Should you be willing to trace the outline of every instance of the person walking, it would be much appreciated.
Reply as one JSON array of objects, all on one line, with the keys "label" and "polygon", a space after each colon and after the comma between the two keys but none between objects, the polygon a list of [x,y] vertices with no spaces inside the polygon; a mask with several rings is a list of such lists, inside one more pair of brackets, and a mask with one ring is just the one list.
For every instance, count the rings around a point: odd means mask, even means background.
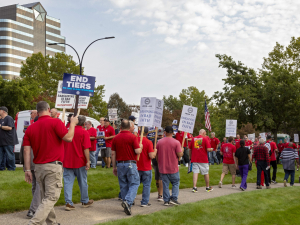
[{"label": "person walking", "polygon": [[1,165],[4,157],[4,153],[6,155],[7,165],[7,170],[10,171],[15,171],[16,165],[15,166],[15,161],[14,146],[18,144],[19,144],[15,127],[14,121],[12,117],[8,115],[8,111],[7,107],[3,106],[1,107],[0,108],[0,115],[2,119],[1,118],[0,129],[0,165]]},{"label": "person walking", "polygon": [[207,153],[213,151],[207,138],[205,138],[206,132],[203,128],[199,131],[199,135],[193,138],[192,139],[189,146],[190,150],[191,162],[193,164],[192,168],[193,174],[193,187],[192,192],[196,193],[197,191],[198,193],[197,186],[198,174],[204,175],[204,178],[206,186],[206,191],[209,192],[213,190],[213,188],[209,186],[209,163]]},{"label": "person walking", "polygon": [[[156,157],[152,159],[152,166],[154,170],[156,185],[158,193],[157,201],[163,201],[163,189],[162,176],[159,170],[158,163]],[[163,128],[158,128],[157,135],[157,142],[161,139],[163,138],[164,133]],[[154,142],[155,140],[152,141],[153,146],[154,146]]]},{"label": "person walking", "polygon": [[44,101],[39,101],[36,106],[39,117],[38,121],[28,127],[23,140],[24,152],[25,176],[25,182],[32,183],[32,174],[30,168],[30,158],[31,160],[30,152],[32,147],[34,157],[33,161],[35,164],[36,179],[39,184],[41,196],[41,203],[38,208],[33,217],[28,224],[42,224],[46,221],[47,225],[51,225],[58,224],[56,218],[54,207],[60,196],[61,190],[63,186],[62,181],[62,175],[63,171],[62,167],[62,163],[64,159],[64,144],[63,140],[67,142],[72,142],[75,126],[78,122],[78,118],[76,117],[70,119],[70,125],[69,130],[65,127],[61,120],[57,120],[50,117],[50,108],[48,103]]},{"label": "person walking", "polygon": [[251,162],[251,152],[249,148],[247,147],[245,147],[245,142],[246,141],[242,140],[240,142],[240,148],[236,150],[235,156],[236,160],[236,163],[239,168],[241,175],[241,179],[242,179],[240,187],[241,190],[244,191],[247,189],[247,180],[249,165]]},{"label": "person walking", "polygon": [[297,163],[297,168],[299,168],[299,157],[297,152],[294,148],[293,150],[293,144],[294,143],[290,142],[287,148],[286,148],[282,150],[280,158],[282,159],[282,163],[285,174],[284,179],[284,187],[287,187],[287,184],[289,176],[291,176],[290,185],[291,186],[295,185],[294,184],[295,170],[295,159]]},{"label": "person walking", "polygon": [[[99,121],[100,123],[99,127],[98,125],[97,128],[97,132],[101,132],[104,131],[104,119],[106,118],[102,117],[101,117]],[[98,159],[99,153],[100,152],[101,154],[101,149],[106,147],[103,147],[99,146],[98,142],[97,144],[95,155],[96,165],[97,166]],[[102,168],[106,167],[105,166],[105,163],[103,157],[102,159]],[[102,138],[102,136],[97,136],[96,138],[97,140]]]},{"label": "person walking", "polygon": [[265,182],[267,187],[265,188],[269,189],[271,188],[270,185],[267,171],[270,167],[269,151],[267,147],[265,146],[265,142],[263,138],[259,139],[259,145],[254,148],[253,159],[254,157],[257,161],[257,189],[262,189],[261,184],[261,174],[262,170],[264,172]]},{"label": "person walking", "polygon": [[[182,159],[183,163],[186,167],[188,167],[189,159],[189,152],[188,145],[187,143],[191,141],[192,137],[192,135],[188,133],[186,133],[185,141],[183,145],[184,151]],[[175,139],[179,141],[182,144],[183,139],[184,135],[185,132],[179,131],[178,131],[175,136]]]},{"label": "person walking", "polygon": [[223,167],[221,177],[219,184],[219,188],[222,188],[222,182],[226,174],[227,174],[229,170],[232,176],[232,188],[236,188],[235,183],[236,171],[237,167],[236,165],[235,158],[236,146],[233,145],[234,141],[234,139],[231,135],[228,139],[228,143],[223,145],[221,149],[221,155],[223,155]]},{"label": "person walking", "polygon": [[[164,205],[167,206],[171,204],[176,205],[181,205],[178,201],[179,190],[180,178],[178,164],[178,159],[183,156],[183,150],[179,141],[173,138],[173,130],[172,126],[166,126],[164,131],[165,137],[160,140],[157,144],[157,158],[158,162],[159,170],[162,175],[163,189],[163,193]],[[170,197],[169,187],[169,183],[173,184],[172,185],[172,194]]]},{"label": "person walking", "polygon": [[285,147],[284,146],[284,142],[283,144],[281,139],[277,145],[278,152],[277,157],[277,164],[281,163],[280,162],[280,157],[281,153]]},{"label": "person walking", "polygon": [[111,147],[113,139],[115,136],[115,132],[114,128],[110,125],[110,122],[108,118],[105,118],[104,121],[104,128],[105,136],[104,138],[106,147],[105,149],[101,149],[101,157],[103,158],[106,165],[106,168],[110,168],[111,164]]},{"label": "person walking", "polygon": [[84,125],[86,120],[86,116],[78,116],[78,123],[75,128],[73,141],[69,143],[65,143],[65,155],[63,163],[64,171],[63,170],[64,186],[64,194],[66,205],[64,210],[69,211],[75,209],[72,200],[72,191],[75,178],[76,176],[80,190],[81,198],[81,202],[83,207],[88,207],[93,204],[94,201],[89,199],[88,195],[87,172],[90,167],[90,155],[89,150],[91,146],[90,137],[88,132],[84,129]]},{"label": "person walking", "polygon": [[272,180],[271,177],[271,167],[268,171],[267,170],[268,174],[269,183],[277,184],[276,180],[277,166],[276,157],[276,153],[278,152],[276,144],[272,140],[272,139],[271,135],[268,135],[266,145],[269,144],[270,148],[269,150],[270,160],[270,166],[272,166],[273,170]]},{"label": "person walking", "polygon": [[[142,196],[141,207],[148,207],[152,205],[150,204],[149,203],[150,193],[151,189],[152,173],[151,160],[155,158],[157,150],[155,149],[154,151],[152,142],[147,138],[148,131],[148,127],[144,127],[144,132],[142,141],[143,149],[139,159],[137,162],[137,166],[140,179],[140,183],[143,183],[143,189]],[[139,137],[138,140],[140,144],[140,141],[141,137]]]},{"label": "person walking", "polygon": [[138,138],[134,134],[130,133],[130,122],[124,118],[121,123],[121,132],[113,139],[112,146],[112,154],[113,174],[118,177],[119,184],[121,190],[122,204],[121,204],[124,209],[124,212],[128,215],[132,215],[131,207],[134,202],[140,182],[139,174],[137,168],[136,162],[137,158],[137,154],[141,154],[143,145],[138,143]]},{"label": "person walking", "polygon": [[92,125],[91,121],[87,121],[86,124],[86,128],[90,138],[91,146],[89,150],[91,164],[91,168],[96,168],[96,163],[97,165],[95,154],[96,150],[97,138],[96,140],[97,135],[97,131]]},{"label": "person walking", "polygon": [[213,150],[214,151],[209,152],[210,156],[209,158],[211,159],[211,165],[214,165],[215,160],[218,166],[219,162],[219,161],[217,157],[217,150],[218,146],[220,143],[219,139],[215,137],[215,133],[213,132],[211,132],[210,145]]}]

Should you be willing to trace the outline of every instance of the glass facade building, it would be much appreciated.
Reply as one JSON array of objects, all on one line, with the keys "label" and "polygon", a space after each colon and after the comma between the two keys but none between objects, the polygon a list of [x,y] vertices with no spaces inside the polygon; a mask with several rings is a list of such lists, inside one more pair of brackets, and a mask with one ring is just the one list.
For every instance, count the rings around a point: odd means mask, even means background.
[{"label": "glass facade building", "polygon": [[34,53],[40,52],[44,55],[50,55],[54,56],[56,52],[65,52],[65,45],[60,45],[48,46],[48,43],[52,43],[56,42],[61,43],[65,43],[65,37],[61,36],[61,25],[60,20],[47,15],[47,12],[39,2],[22,5],[12,5],[0,7],[0,76],[6,79],[12,79],[20,75],[21,62],[24,61]]}]

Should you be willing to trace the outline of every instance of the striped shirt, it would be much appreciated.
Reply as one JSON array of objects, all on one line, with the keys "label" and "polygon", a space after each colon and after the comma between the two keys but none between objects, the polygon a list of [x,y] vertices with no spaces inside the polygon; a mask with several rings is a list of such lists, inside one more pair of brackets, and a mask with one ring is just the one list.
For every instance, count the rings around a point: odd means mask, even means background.
[{"label": "striped shirt", "polygon": [[295,159],[297,159],[299,158],[297,153],[294,149],[289,147],[290,148],[285,148],[281,153],[280,158],[282,159],[283,169],[288,170],[295,170]]}]

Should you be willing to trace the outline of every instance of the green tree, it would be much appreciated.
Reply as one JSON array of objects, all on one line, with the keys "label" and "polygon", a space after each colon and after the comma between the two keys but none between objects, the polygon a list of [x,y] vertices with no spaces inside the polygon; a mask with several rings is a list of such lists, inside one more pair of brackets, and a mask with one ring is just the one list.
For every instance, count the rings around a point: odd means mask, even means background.
[{"label": "green tree", "polygon": [[[126,103],[120,96],[118,93],[113,93],[110,97],[107,106],[107,108],[117,108],[118,110],[118,117],[120,118],[129,119],[127,118],[131,115],[131,111],[132,111],[128,105]],[[108,114],[107,110],[106,112],[106,116]]]},{"label": "green tree", "polygon": [[104,85],[100,85],[96,87],[94,91],[94,96],[90,98],[89,106],[87,110],[89,116],[98,120],[100,120],[100,117],[103,117],[107,115],[107,103],[102,99],[105,97],[104,92],[105,94]]}]

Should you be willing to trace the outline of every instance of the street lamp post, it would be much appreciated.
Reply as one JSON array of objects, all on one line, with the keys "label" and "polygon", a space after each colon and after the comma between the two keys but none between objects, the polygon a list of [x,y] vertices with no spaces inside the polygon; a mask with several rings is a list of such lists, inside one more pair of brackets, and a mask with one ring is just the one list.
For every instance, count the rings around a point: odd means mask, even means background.
[{"label": "street lamp post", "polygon": [[[83,54],[81,60],[78,53],[75,48],[70,45],[66,43],[50,43],[47,45],[60,45],[58,44],[66,45],[70,47],[74,50],[77,55],[79,61],[80,69],[80,75],[82,75],[82,64],[83,58],[88,48],[94,43],[101,40],[108,39],[112,39],[116,37],[111,36],[113,37],[107,37],[98,39],[89,44],[85,50]],[[79,95],[76,95],[76,102],[74,112],[74,116],[78,115],[77,114],[78,107]]]}]

